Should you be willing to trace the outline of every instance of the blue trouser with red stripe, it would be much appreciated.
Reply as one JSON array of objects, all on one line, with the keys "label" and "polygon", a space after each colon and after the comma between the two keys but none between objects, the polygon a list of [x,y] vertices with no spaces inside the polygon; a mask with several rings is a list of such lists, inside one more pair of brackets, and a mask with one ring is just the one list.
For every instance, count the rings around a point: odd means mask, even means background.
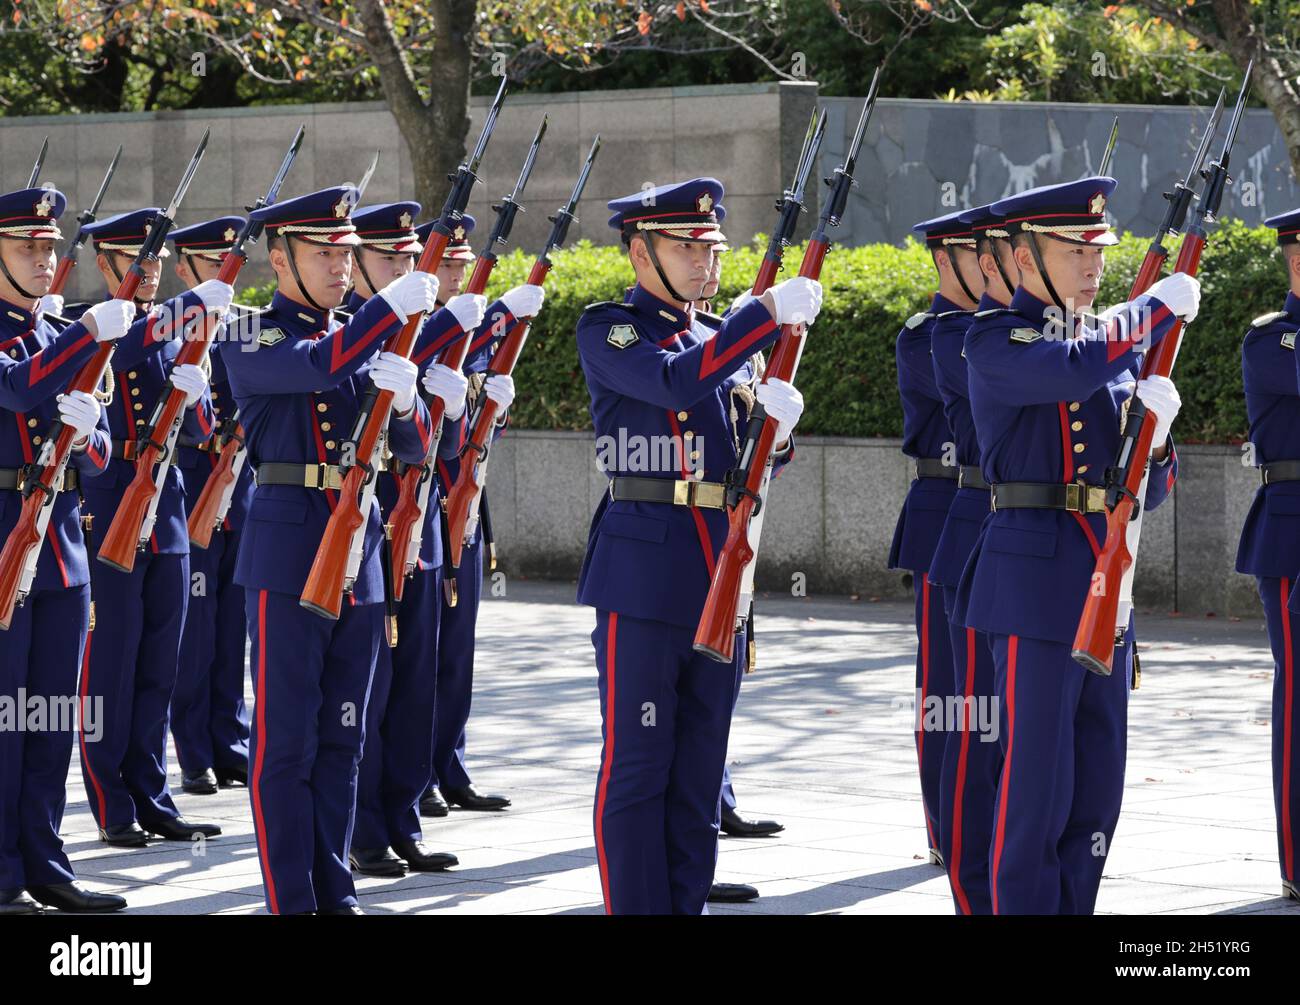
[{"label": "blue trouser with red stripe", "polygon": [[[0,645],[0,695],[13,700],[16,714],[24,717],[21,730],[17,721],[0,727],[0,893],[28,886],[70,883],[75,877],[58,834],[62,821],[75,726],[70,718],[76,702],[78,673],[89,619],[90,587],[86,586],[31,592],[23,606],[15,609],[11,625]],[[31,711],[34,697],[45,711],[43,721],[36,721]],[[102,725],[92,708],[89,729],[98,729]],[[20,689],[27,700],[19,701]]]},{"label": "blue trouser with red stripe", "polygon": [[1131,677],[1132,625],[1114,654],[1115,671],[1109,678],[1092,673],[1073,661],[1070,644],[1015,636],[991,634],[1004,759],[994,811],[994,833],[989,859],[994,914],[1091,914],[1122,803],[1127,734],[1127,707]]},{"label": "blue trouser with red stripe", "polygon": [[474,542],[463,549],[461,563],[455,574],[459,600],[453,608],[443,600],[437,646],[437,694],[432,785],[461,789],[472,784],[465,763],[466,727],[470,713],[472,699],[476,627],[482,589],[482,541],[480,533]]},{"label": "blue trouser with red stripe", "polygon": [[90,562],[97,627],[88,635],[81,687],[82,700],[103,701],[102,736],[94,742],[81,730],[82,773],[92,813],[101,828],[127,825],[136,820],[145,826],[180,816],[167,785],[167,737],[170,702],[177,675],[181,635],[189,593],[189,555],[144,552],[137,555],[132,573],[124,573],[94,559]]},{"label": "blue trouser with red stripe", "polygon": [[244,676],[247,629],[244,588],[232,582],[240,538],[234,531],[216,530],[207,549],[193,547],[190,556],[190,595],[181,644],[181,659],[171,706],[171,727],[178,760],[184,774],[195,775],[209,768],[220,770],[243,770],[247,769],[249,722],[244,699]]},{"label": "blue trouser with red stripe", "polygon": [[593,632],[603,727],[603,747],[593,816],[597,856],[607,914],[703,914],[716,863],[720,794],[731,715],[740,682],[745,651],[745,637],[737,637],[735,660],[729,669],[693,650],[694,629],[598,610]]},{"label": "blue trouser with red stripe", "polygon": [[[944,612],[942,590],[923,573],[914,578],[915,618],[918,641],[916,669],[917,728],[915,738],[929,848],[940,848],[940,817],[942,774],[948,732],[942,728],[942,712],[954,690],[953,660],[948,620]],[[939,710],[938,729],[933,722],[933,714],[927,719],[927,707],[934,707],[936,702]]]},{"label": "blue trouser with red stripe", "polygon": [[[993,655],[988,636],[975,629],[949,623],[954,662],[956,695],[962,702],[957,708],[957,731],[950,734],[945,751],[942,778],[940,812],[941,848],[958,914],[992,914],[992,898],[989,880],[989,853],[994,805],[1003,758],[1000,736],[981,729],[978,713],[986,708],[996,710]],[[956,591],[945,588],[945,597],[949,607]]]},{"label": "blue trouser with red stripe", "polygon": [[1300,612],[1288,610],[1287,600],[1296,583],[1293,579],[1257,577],[1260,595],[1263,602],[1275,668],[1272,698],[1272,748],[1273,782],[1281,877],[1289,883],[1297,884],[1296,857],[1296,831],[1300,821],[1300,691],[1297,687],[1296,666],[1300,656]]},{"label": "blue trouser with red stripe", "polygon": [[290,914],[357,904],[348,857],[356,803],[358,766],[363,748],[367,698],[383,630],[383,604],[344,605],[337,622],[307,611],[292,594],[246,590],[254,693],[253,721],[250,738],[250,801],[268,907],[272,914]]},{"label": "blue trouser with red stripe", "polygon": [[398,646],[391,650],[386,642],[380,644],[367,712],[366,741],[359,769],[357,810],[352,846],[361,849],[379,849],[403,839],[418,841],[422,839],[418,803],[429,784],[432,772],[439,625],[441,608],[442,568],[416,571],[407,582],[398,612]]}]

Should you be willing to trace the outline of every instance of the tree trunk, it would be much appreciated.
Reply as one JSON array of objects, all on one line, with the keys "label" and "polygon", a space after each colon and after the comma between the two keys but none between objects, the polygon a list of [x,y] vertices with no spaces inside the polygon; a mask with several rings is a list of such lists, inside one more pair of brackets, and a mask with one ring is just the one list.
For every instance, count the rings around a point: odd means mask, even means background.
[{"label": "tree trunk", "polygon": [[1272,112],[1286,143],[1294,178],[1300,181],[1300,94],[1294,66],[1289,68],[1264,52],[1262,33],[1251,17],[1249,6],[1237,0],[1213,0],[1212,9],[1229,54],[1243,69],[1250,58],[1255,60],[1252,76],[1253,87]]},{"label": "tree trunk", "polygon": [[422,98],[382,0],[359,0],[358,7],[365,33],[367,51],[378,69],[383,91],[411,155],[415,184],[415,197],[423,207],[423,217],[430,218],[439,212],[448,190],[447,175],[455,171],[465,153],[465,140],[470,124],[468,110],[472,49],[472,33],[477,0],[435,0],[430,5],[436,37],[429,80],[431,99],[427,104]]}]

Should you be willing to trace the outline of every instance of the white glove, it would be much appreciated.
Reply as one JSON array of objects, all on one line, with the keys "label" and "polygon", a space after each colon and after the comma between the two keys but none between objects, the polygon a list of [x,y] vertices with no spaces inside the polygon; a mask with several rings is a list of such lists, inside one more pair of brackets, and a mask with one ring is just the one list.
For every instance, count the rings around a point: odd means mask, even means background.
[{"label": "white glove", "polygon": [[46,315],[61,316],[64,308],[64,297],[58,294],[48,294],[40,298],[36,312],[38,318]]},{"label": "white glove", "polygon": [[765,296],[770,295],[775,306],[773,314],[775,321],[780,325],[800,323],[811,325],[820,311],[823,295],[821,284],[815,280],[797,276],[770,287]]},{"label": "white glove", "polygon": [[191,408],[198,402],[208,384],[208,376],[200,366],[192,364],[181,364],[173,367],[170,376],[173,386],[185,393],[185,408]]},{"label": "white glove", "polygon": [[1136,384],[1135,394],[1156,416],[1156,427],[1152,442],[1153,449],[1158,450],[1165,444],[1172,424],[1181,407],[1181,399],[1174,384],[1169,378],[1160,376],[1151,376],[1142,379]]},{"label": "white glove", "polygon": [[752,289],[748,289],[739,294],[731,303],[728,313],[733,313],[742,309],[755,299]]},{"label": "white glove", "polygon": [[766,413],[777,420],[777,431],[774,443],[778,446],[786,442],[802,414],[804,407],[802,394],[791,383],[778,379],[771,379],[759,384],[756,395],[757,400],[763,407]]},{"label": "white glove", "polygon": [[124,336],[135,316],[135,305],[132,301],[115,299],[94,305],[88,309],[83,317],[83,323],[88,319],[94,323],[95,339],[98,342],[112,341]]},{"label": "white glove", "polygon": [[205,311],[218,313],[224,315],[233,301],[234,289],[230,284],[213,279],[201,283],[193,288],[192,292],[198,295],[203,304]]},{"label": "white glove", "polygon": [[413,315],[431,311],[436,305],[439,282],[435,275],[419,271],[414,271],[396,279],[378,294],[384,298],[403,324]]},{"label": "white glove", "polygon": [[370,378],[378,389],[392,392],[392,407],[398,415],[406,414],[414,405],[418,367],[407,358],[395,353],[385,351],[380,353],[370,369]]},{"label": "white glove", "polygon": [[533,317],[539,313],[546,294],[540,285],[524,284],[511,289],[501,296],[501,301],[514,317],[518,318]]},{"label": "white glove", "polygon": [[482,322],[485,315],[487,303],[486,296],[466,293],[455,296],[448,300],[445,306],[455,317],[462,330],[466,332],[470,332],[478,328]]},{"label": "white glove", "polygon": [[484,392],[489,399],[497,404],[500,412],[503,412],[509,408],[515,397],[515,386],[511,375],[504,374],[490,374],[487,378],[484,385]]},{"label": "white glove", "polygon": [[64,425],[74,430],[73,444],[88,438],[98,423],[101,407],[97,399],[87,392],[74,390],[56,397],[59,419]]},{"label": "white glove", "polygon": [[423,386],[428,393],[442,399],[444,403],[444,418],[454,420],[459,419],[465,410],[468,379],[460,372],[440,363],[435,363],[426,370],[423,377]]},{"label": "white glove", "polygon": [[1200,285],[1198,280],[1184,273],[1175,273],[1156,282],[1148,289],[1147,294],[1163,303],[1177,316],[1189,323],[1195,319],[1199,310],[1200,294]]}]

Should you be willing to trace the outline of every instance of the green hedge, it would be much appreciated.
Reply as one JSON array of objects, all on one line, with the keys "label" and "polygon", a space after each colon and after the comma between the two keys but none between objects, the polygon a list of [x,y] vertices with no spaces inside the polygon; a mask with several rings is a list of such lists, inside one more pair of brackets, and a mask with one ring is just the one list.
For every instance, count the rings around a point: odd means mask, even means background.
[{"label": "green hedge", "polygon": [[[797,382],[808,405],[800,430],[810,434],[864,437],[897,437],[902,434],[893,344],[904,319],[929,305],[935,277],[924,247],[909,238],[905,246],[875,245],[831,250],[822,272],[828,295],[804,353]],[[1239,343],[1252,317],[1280,308],[1286,293],[1285,273],[1272,231],[1229,221],[1214,230],[1201,267],[1203,296],[1200,315],[1188,332],[1174,373],[1184,403],[1177,429],[1183,442],[1223,442],[1244,440],[1247,428],[1242,391]],[[545,306],[517,369],[519,396],[512,409],[518,428],[589,429],[588,398],[572,335],[583,308],[592,301],[619,299],[630,280],[630,269],[619,247],[582,243],[557,255]],[[1123,300],[1150,240],[1126,234],[1108,253],[1099,306]],[[762,258],[763,238],[726,256],[719,304],[725,305],[753,280]],[[525,280],[533,258],[518,250],[498,262],[490,292],[499,292]],[[241,291],[240,302],[259,305],[269,299],[269,286]],[[793,275],[803,250],[788,249],[786,274]]]}]

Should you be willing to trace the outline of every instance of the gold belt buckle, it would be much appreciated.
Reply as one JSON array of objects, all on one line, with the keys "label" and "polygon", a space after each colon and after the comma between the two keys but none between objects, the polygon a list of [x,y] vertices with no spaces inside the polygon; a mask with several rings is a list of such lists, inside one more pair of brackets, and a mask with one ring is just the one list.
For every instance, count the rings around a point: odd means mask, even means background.
[{"label": "gold belt buckle", "polygon": [[677,505],[690,506],[694,505],[694,496],[695,482],[679,479],[674,482],[674,492],[673,503]]},{"label": "gold belt buckle", "polygon": [[725,486],[719,483],[696,483],[696,504],[705,508],[722,509],[725,504]]},{"label": "gold belt buckle", "polygon": [[1086,500],[1087,512],[1094,513],[1100,513],[1106,511],[1106,505],[1105,490],[1104,486],[1094,485],[1086,485]]},{"label": "gold belt buckle", "polygon": [[1072,512],[1083,512],[1082,501],[1082,483],[1078,482],[1071,482],[1066,484],[1065,489],[1065,510]]},{"label": "gold belt buckle", "polygon": [[320,490],[327,488],[329,469],[328,464],[321,462],[306,468],[304,481],[305,487]]}]

